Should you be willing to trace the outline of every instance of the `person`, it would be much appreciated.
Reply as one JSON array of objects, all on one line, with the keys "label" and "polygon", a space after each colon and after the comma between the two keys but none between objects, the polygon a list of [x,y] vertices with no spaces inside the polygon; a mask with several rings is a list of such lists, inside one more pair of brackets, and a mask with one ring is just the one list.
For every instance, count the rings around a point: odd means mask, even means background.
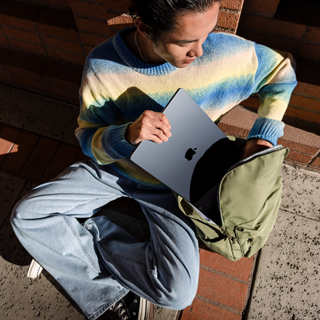
[{"label": "person", "polygon": [[[180,210],[170,189],[129,160],[129,156],[139,142],[149,140],[159,143],[166,143],[171,136],[169,120],[160,112],[178,88],[184,88],[213,121],[217,121],[234,107],[254,93],[259,95],[261,102],[257,118],[250,132],[242,157],[247,157],[261,150],[277,144],[277,140],[283,133],[284,123],[281,121],[296,83],[292,55],[278,52],[228,33],[213,32],[217,24],[220,2],[216,0],[132,0],[130,14],[135,20],[135,26],[125,29],[92,50],[85,63],[80,91],[80,112],[76,134],[84,153],[92,158],[72,165],[55,179],[35,188],[15,206],[11,219],[12,226],[18,238],[31,255],[57,280],[90,320],[95,320],[109,309],[116,311],[121,319],[149,319],[150,303],[177,310],[183,309],[192,303],[197,290],[199,271],[199,248],[194,225]],[[140,242],[104,216],[93,216],[107,203],[120,197],[130,197],[139,203],[149,224],[151,236],[149,242]],[[82,225],[78,218],[87,218]]]}]

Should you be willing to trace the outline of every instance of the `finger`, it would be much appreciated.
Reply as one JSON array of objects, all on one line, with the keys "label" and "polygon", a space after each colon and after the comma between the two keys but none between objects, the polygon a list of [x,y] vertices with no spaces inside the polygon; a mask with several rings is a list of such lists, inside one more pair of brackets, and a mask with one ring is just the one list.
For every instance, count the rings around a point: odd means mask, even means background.
[{"label": "finger", "polygon": [[168,137],[164,134],[162,130],[156,128],[149,126],[151,127],[149,127],[141,132],[141,136],[142,136],[144,140],[148,140],[153,141],[159,143],[163,142],[168,141]]},{"label": "finger", "polygon": [[151,121],[150,119],[149,125],[150,125],[155,128],[162,131],[165,136],[170,137],[171,135],[170,129],[167,124],[161,121],[152,119]]},{"label": "finger", "polygon": [[169,129],[170,131],[171,127],[170,123],[166,115],[162,113],[159,115],[159,120],[165,124]]},{"label": "finger", "polygon": [[163,123],[169,128],[170,131],[171,127],[171,126],[169,121],[166,115],[162,113],[156,112],[149,110],[145,112],[145,116],[147,117]]}]

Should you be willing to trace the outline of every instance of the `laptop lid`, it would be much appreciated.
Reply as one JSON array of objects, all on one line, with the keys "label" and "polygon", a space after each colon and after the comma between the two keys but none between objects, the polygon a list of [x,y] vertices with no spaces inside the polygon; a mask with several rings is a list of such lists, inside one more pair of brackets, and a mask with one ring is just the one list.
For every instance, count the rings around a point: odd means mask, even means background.
[{"label": "laptop lid", "polygon": [[164,109],[163,112],[167,117],[170,123],[172,135],[167,142],[159,144],[146,140],[141,142],[133,152],[130,157],[132,161],[152,175],[191,203],[194,199],[191,193],[191,189],[196,190],[196,187],[191,188],[191,183],[194,171],[199,161],[208,149],[212,149],[218,141],[225,141],[229,140],[221,130],[217,126],[188,94],[185,90],[179,89]]}]

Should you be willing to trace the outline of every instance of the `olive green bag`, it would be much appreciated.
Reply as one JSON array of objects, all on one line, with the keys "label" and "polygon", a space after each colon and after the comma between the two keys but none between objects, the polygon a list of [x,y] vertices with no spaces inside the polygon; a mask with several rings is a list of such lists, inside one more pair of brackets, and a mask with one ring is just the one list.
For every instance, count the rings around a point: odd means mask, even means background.
[{"label": "olive green bag", "polygon": [[217,187],[217,206],[215,214],[220,215],[221,223],[218,225],[211,223],[201,216],[191,204],[180,196],[175,194],[179,206],[183,213],[191,219],[195,225],[199,239],[211,250],[218,253],[232,261],[236,261],[243,257],[250,257],[260,249],[266,242],[270,233],[274,226],[281,201],[282,181],[279,176],[282,164],[290,150],[281,146],[276,146],[254,155],[248,158],[238,162],[229,169],[222,179]]}]

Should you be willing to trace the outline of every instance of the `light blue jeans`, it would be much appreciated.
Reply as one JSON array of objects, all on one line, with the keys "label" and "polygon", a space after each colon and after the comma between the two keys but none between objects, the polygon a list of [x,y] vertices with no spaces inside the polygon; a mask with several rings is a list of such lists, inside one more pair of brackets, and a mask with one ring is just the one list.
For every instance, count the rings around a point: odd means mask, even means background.
[{"label": "light blue jeans", "polygon": [[[199,258],[198,243],[192,222],[179,210],[176,200],[170,190],[157,189],[138,184],[118,174],[107,166],[100,166],[89,159],[72,165],[54,180],[37,187],[24,197],[14,208],[11,219],[12,226],[19,240],[29,253],[57,280],[90,320],[95,320],[130,290],[157,305],[177,310],[183,309],[192,303],[197,289],[199,273]],[[141,242],[118,226],[103,216],[93,217],[103,205],[120,197],[131,197],[139,203],[148,221],[151,235],[150,242]],[[77,218],[88,218],[83,225],[78,222]]]}]

